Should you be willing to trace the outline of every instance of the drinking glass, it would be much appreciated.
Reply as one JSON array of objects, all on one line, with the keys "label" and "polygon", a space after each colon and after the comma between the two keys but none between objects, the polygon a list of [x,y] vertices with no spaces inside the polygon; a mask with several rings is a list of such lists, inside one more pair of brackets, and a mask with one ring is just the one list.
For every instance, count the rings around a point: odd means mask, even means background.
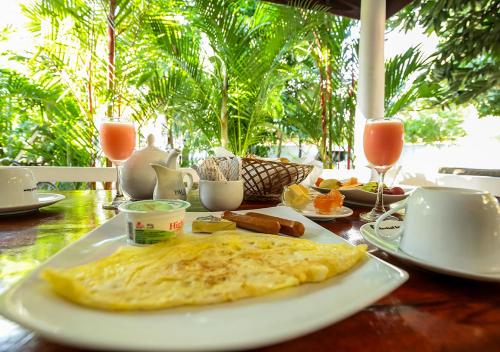
[{"label": "drinking glass", "polygon": [[135,147],[136,133],[135,128],[132,122],[126,119],[120,118],[105,118],[101,120],[99,131],[101,147],[104,153],[112,162],[115,165],[117,173],[116,190],[116,195],[111,203],[103,205],[103,209],[117,209],[119,205],[126,201],[121,191],[120,178],[120,167],[124,161],[128,159],[133,152]]},{"label": "drinking glass", "polygon": [[[377,171],[379,178],[376,203],[373,209],[369,212],[359,214],[362,221],[371,222],[375,221],[386,211],[383,204],[384,177],[386,172],[397,162],[401,154],[404,142],[404,128],[401,120],[394,118],[385,118],[381,119],[368,119],[365,126],[363,146],[365,155],[371,166]],[[397,220],[396,216],[391,218]],[[387,219],[391,220],[389,216]]]}]

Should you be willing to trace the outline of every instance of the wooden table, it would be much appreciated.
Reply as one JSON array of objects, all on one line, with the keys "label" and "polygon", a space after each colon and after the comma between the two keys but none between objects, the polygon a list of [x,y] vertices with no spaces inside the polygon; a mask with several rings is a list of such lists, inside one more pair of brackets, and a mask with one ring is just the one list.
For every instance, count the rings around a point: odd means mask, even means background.
[{"label": "wooden table", "polygon": [[[436,274],[407,265],[381,251],[373,251],[375,255],[408,271],[411,277],[405,284],[379,301],[346,319],[314,333],[276,345],[260,349],[260,351],[416,351],[500,351],[500,284],[484,283]],[[101,209],[102,203],[110,200],[111,196],[108,191],[71,191],[62,192],[67,198],[59,203],[43,209],[38,213],[14,217],[0,218],[0,292],[4,291],[56,252],[113,216],[114,212]],[[79,349],[50,342],[0,316],[0,351],[81,351]],[[353,243],[363,242],[358,229],[362,224],[357,218],[361,208],[355,208],[354,216],[320,224]],[[270,203],[244,203],[243,208],[256,208],[274,205]]]}]

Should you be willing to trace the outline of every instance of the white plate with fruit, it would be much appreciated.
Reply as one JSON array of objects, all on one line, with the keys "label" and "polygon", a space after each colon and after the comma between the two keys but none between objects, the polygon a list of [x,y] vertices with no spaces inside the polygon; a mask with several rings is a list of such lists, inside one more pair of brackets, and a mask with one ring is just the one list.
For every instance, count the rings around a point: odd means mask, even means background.
[{"label": "white plate with fruit", "polygon": [[334,189],[325,194],[315,191],[304,186],[295,184],[284,188],[282,199],[283,203],[305,216],[313,220],[320,221],[329,221],[338,218],[347,217],[353,215],[353,210],[347,207],[343,206],[344,196],[339,191]]},{"label": "white plate with fruit", "polygon": [[[338,189],[345,197],[345,203],[356,205],[369,206],[373,206],[376,202],[378,182],[359,183],[355,177],[342,181],[334,179],[324,179],[318,178],[313,189],[321,193],[328,193],[332,189]],[[414,188],[404,188],[396,186],[397,187],[384,187],[384,204],[388,205],[392,203],[397,202],[407,197]]]}]

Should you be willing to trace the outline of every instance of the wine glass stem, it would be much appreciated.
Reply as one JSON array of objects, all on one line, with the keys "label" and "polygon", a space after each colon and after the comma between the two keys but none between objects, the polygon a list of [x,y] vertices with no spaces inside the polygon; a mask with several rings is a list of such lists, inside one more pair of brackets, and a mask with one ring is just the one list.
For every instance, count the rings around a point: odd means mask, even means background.
[{"label": "wine glass stem", "polygon": [[113,163],[115,164],[117,177],[116,184],[116,193],[115,198],[118,198],[123,197],[122,190],[121,192],[121,187],[120,178],[121,180],[120,173],[120,169],[118,164],[117,163]]},{"label": "wine glass stem", "polygon": [[373,211],[374,211],[378,213],[384,213],[385,209],[383,203],[383,199],[384,181],[384,177],[387,170],[377,170],[377,171],[379,175],[379,179],[378,186],[376,203],[373,209]]}]

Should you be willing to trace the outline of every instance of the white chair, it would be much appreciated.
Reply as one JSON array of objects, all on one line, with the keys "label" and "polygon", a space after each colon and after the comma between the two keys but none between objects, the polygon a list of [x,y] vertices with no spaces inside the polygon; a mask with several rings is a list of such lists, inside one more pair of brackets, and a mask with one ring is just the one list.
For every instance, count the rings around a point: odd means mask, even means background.
[{"label": "white chair", "polygon": [[500,177],[481,176],[471,175],[463,175],[443,174],[439,174],[436,178],[436,184],[440,186],[472,189],[486,191],[497,197],[500,197]]},{"label": "white chair", "polygon": [[437,186],[461,188],[480,190],[489,192],[496,197],[500,197],[500,177],[465,175],[443,174],[435,172],[429,172],[403,171],[399,183],[403,185],[414,186]]}]

